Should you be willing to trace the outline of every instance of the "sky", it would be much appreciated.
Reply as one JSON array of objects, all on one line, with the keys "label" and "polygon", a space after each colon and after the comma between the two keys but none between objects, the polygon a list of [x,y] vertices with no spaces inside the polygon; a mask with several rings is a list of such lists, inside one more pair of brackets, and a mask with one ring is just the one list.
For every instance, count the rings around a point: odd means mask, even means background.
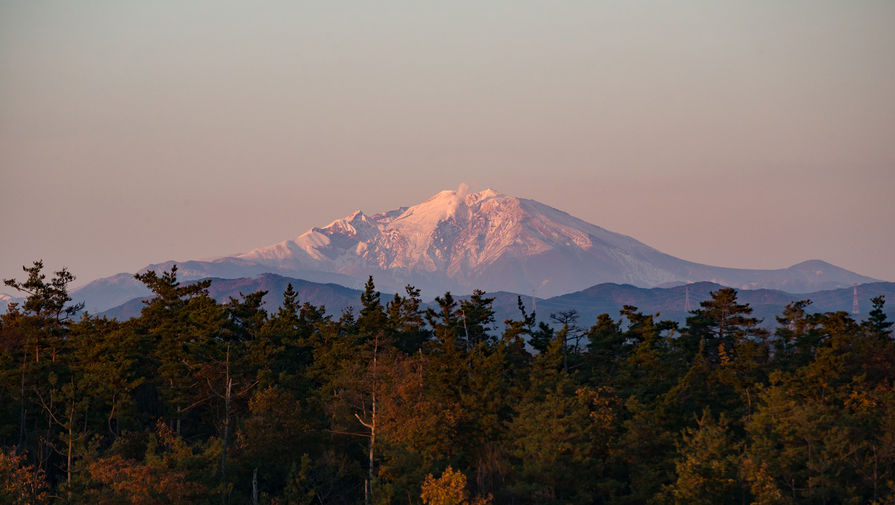
[{"label": "sky", "polygon": [[818,258],[871,277],[895,282],[895,29],[895,1],[530,1],[526,0],[229,2],[223,1],[0,1],[0,278],[23,278],[21,266],[42,258],[52,271],[65,266],[78,277],[77,284],[162,261],[219,257],[279,242],[360,209],[370,214],[416,203],[460,184],[531,198],[684,259],[728,267],[779,268]]}]

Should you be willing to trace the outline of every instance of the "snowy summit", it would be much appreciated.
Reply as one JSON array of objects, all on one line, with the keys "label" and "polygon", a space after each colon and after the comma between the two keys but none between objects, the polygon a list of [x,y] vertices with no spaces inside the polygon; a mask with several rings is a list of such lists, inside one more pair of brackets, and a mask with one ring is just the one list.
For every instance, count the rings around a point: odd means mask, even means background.
[{"label": "snowy summit", "polygon": [[381,285],[396,288],[408,283],[435,293],[450,289],[468,292],[476,287],[490,291],[502,290],[551,296],[585,288],[600,282],[626,283],[644,287],[677,282],[712,281],[741,288],[774,287],[801,290],[848,285],[851,273],[822,262],[811,262],[819,270],[804,281],[804,265],[774,271],[730,269],[697,264],[672,257],[627,236],[612,232],[535,201],[505,195],[491,189],[469,194],[465,184],[458,189],[442,191],[419,204],[369,216],[358,210],[321,228],[312,228],[296,238],[239,255],[235,259],[264,266],[278,272],[318,271],[335,273],[358,279],[373,275]]},{"label": "snowy summit", "polygon": [[[630,237],[610,231],[533,200],[505,195],[491,189],[471,194],[464,184],[457,189],[441,192],[416,205],[371,215],[358,210],[321,228],[315,227],[292,239],[237,255],[206,261],[171,261],[147,266],[144,270],[164,271],[177,264],[179,279],[188,280],[212,277],[233,279],[271,273],[314,282],[329,282],[357,288],[372,274],[379,289],[396,292],[409,284],[421,289],[427,298],[449,291],[460,294],[480,289],[490,292],[503,291],[547,297],[573,292],[606,282],[648,287],[707,281],[742,289],[772,288],[797,293],[839,288],[875,280],[815,259],[777,270],[753,270],[717,267],[694,263],[665,254]],[[97,312],[149,293],[130,273],[93,281],[79,291],[80,298],[89,300],[88,309]]]}]

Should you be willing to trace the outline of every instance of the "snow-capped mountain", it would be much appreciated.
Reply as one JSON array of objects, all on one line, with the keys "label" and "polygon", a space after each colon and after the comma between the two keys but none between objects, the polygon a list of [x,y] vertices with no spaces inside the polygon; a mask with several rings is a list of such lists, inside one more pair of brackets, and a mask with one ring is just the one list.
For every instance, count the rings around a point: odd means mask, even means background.
[{"label": "snow-capped mountain", "polygon": [[10,303],[15,303],[20,305],[24,303],[25,299],[24,298],[14,297],[6,294],[0,293],[0,314],[6,313],[8,307]]},{"label": "snow-capped mountain", "polygon": [[[421,288],[428,297],[447,291],[468,292],[475,288],[491,291],[502,290],[550,297],[606,282],[623,283],[644,287],[706,281],[744,289],[769,288],[799,293],[876,281],[818,260],[809,261],[779,270],[745,270],[702,265],[670,256],[625,235],[612,232],[535,201],[504,195],[491,189],[469,194],[461,190],[440,192],[423,203],[373,215],[358,210],[321,228],[313,228],[295,238],[240,254],[211,261],[177,262],[181,278],[221,277],[230,278],[253,276],[268,272],[319,282],[333,282],[356,288],[371,274],[380,288],[399,291],[406,283]],[[121,275],[83,287],[84,292],[102,292],[106,299],[124,300],[145,294],[135,282]],[[155,270],[169,269],[173,261],[146,267]]]},{"label": "snow-capped mountain", "polygon": [[322,228],[313,228],[294,239],[239,255],[238,259],[280,270],[317,270],[359,277],[372,274],[382,281],[443,289],[470,289],[503,290],[552,296],[584,288],[602,282],[626,283],[644,287],[680,282],[710,281],[741,288],[786,288],[792,291],[804,291],[847,286],[854,282],[868,282],[872,280],[819,261],[813,261],[780,270],[748,270],[713,267],[685,261],[663,253],[627,236],[612,232],[535,201],[503,195],[491,189],[466,195],[460,191],[443,191],[418,205],[369,216],[359,210]]}]

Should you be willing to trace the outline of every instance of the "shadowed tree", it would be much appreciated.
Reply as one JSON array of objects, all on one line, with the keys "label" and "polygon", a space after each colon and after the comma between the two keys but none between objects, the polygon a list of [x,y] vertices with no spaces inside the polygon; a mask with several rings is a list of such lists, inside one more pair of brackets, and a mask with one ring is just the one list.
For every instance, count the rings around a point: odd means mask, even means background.
[{"label": "shadowed tree", "polygon": [[[14,279],[4,279],[4,284],[27,295],[20,312],[14,311],[4,319],[4,334],[14,338],[6,340],[19,366],[18,396],[19,404],[19,427],[18,446],[22,449],[34,446],[39,468],[49,473],[48,462],[53,448],[54,428],[60,425],[56,421],[65,416],[55,417],[58,408],[53,405],[52,394],[60,394],[61,383],[70,382],[66,364],[56,362],[57,353],[66,345],[72,322],[72,317],[83,308],[83,303],[69,304],[68,286],[76,278],[64,268],[56,272],[51,280],[47,280],[42,259],[34,262],[31,267],[22,267],[27,274],[27,280],[21,282]],[[44,413],[43,436],[37,436],[37,427],[35,423],[33,436],[29,436],[27,429],[29,418],[27,411],[28,402],[35,406],[31,411]],[[68,464],[66,471],[70,481],[71,468]]]},{"label": "shadowed tree", "polygon": [[885,296],[882,295],[871,299],[872,309],[868,314],[868,318],[862,325],[870,336],[880,339],[891,339],[893,322],[888,321],[884,308],[885,302]]},{"label": "shadowed tree", "polygon": [[[183,434],[183,422],[193,409],[207,403],[213,395],[206,389],[205,379],[196,376],[196,372],[205,364],[212,361],[222,362],[225,349],[219,342],[227,326],[227,315],[208,294],[209,280],[183,285],[177,280],[177,268],[175,264],[170,270],[159,275],[153,271],[137,274],[135,278],[144,283],[155,295],[146,302],[134,330],[140,335],[144,343],[145,366],[155,370],[155,386],[162,397],[164,410],[159,413],[172,419],[175,432],[179,435]],[[193,429],[198,429],[199,417],[192,414]]]},{"label": "shadowed tree", "polygon": [[813,302],[809,300],[800,300],[787,304],[781,315],[776,318],[778,325],[775,331],[775,339],[773,343],[775,364],[782,369],[791,370],[807,365],[815,356],[818,349],[823,343],[823,334],[817,330],[817,318],[807,314],[805,309]]},{"label": "shadowed tree", "polygon": [[717,421],[713,419],[709,411],[705,409],[697,422],[697,428],[687,428],[679,447],[679,456],[675,464],[677,480],[666,490],[674,503],[684,505],[709,505],[745,502],[739,480],[739,452],[737,444],[727,428],[727,422],[723,416]]},{"label": "shadowed tree", "polygon": [[386,310],[391,330],[393,334],[394,345],[403,352],[411,354],[419,351],[427,340],[431,337],[431,333],[425,326],[420,295],[420,290],[408,285],[405,289],[406,297],[396,293],[392,301],[387,304]]},{"label": "shadowed tree", "polygon": [[685,415],[689,412],[699,411],[708,406],[715,412],[727,411],[736,413],[731,420],[737,420],[752,411],[755,384],[766,380],[769,347],[767,343],[767,331],[758,327],[760,320],[750,317],[752,309],[749,305],[737,303],[737,291],[730,288],[723,288],[711,293],[711,299],[702,302],[687,320],[687,326],[679,339],[685,351],[693,351],[691,366],[676,387],[669,393],[668,400],[678,403],[679,412]]}]

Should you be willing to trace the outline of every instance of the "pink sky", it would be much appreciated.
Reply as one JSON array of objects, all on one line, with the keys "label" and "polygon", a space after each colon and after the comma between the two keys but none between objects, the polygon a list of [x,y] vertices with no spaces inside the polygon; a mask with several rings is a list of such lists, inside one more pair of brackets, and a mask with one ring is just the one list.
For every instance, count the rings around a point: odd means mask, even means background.
[{"label": "pink sky", "polygon": [[490,187],[507,194],[535,199],[684,259],[729,267],[781,268],[815,257],[884,280],[895,281],[893,218],[895,214],[895,3],[889,1],[697,2],[605,2],[463,1],[434,3],[409,1],[348,4],[340,2],[283,2],[247,7],[228,2],[126,2],[8,1],[0,4],[0,214],[0,278],[21,277],[20,266],[42,257],[52,269],[66,264],[83,282],[155,262],[223,256],[291,238],[360,208],[369,214],[416,203],[466,180],[475,191]]}]

